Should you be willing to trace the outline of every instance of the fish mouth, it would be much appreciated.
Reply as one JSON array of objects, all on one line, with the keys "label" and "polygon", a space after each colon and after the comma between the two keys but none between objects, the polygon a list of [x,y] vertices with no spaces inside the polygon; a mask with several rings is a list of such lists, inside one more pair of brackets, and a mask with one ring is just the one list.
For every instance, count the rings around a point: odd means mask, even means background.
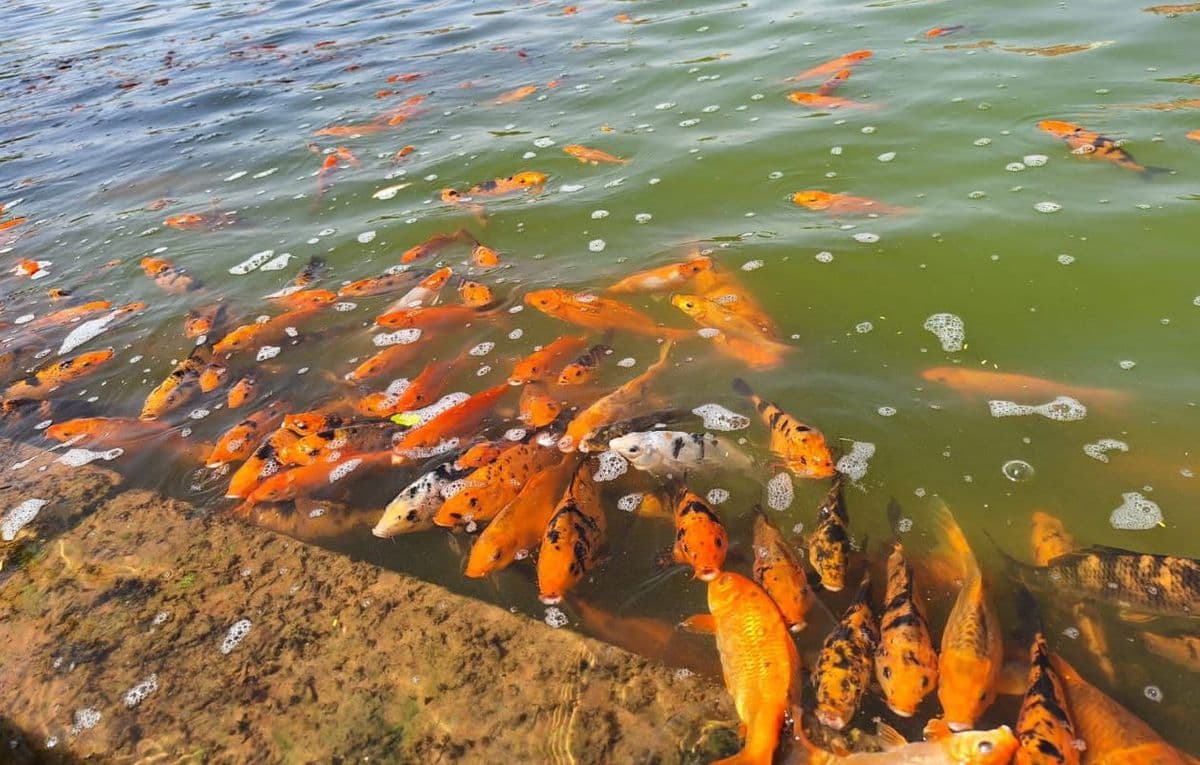
[{"label": "fish mouth", "polygon": [[954,732],[961,732],[971,730],[973,726],[970,723],[954,722],[947,721],[947,727]]},{"label": "fish mouth", "polygon": [[905,710],[897,707],[891,704],[887,704],[888,708],[895,714],[904,718],[911,718],[914,714],[915,710]]},{"label": "fish mouth", "polygon": [[806,622],[800,622],[792,625],[789,629],[792,633],[799,633],[806,629]]},{"label": "fish mouth", "polygon": [[701,581],[708,582],[712,581],[721,573],[719,569],[707,568],[702,568],[695,573],[695,578]]},{"label": "fish mouth", "polygon": [[846,723],[840,717],[833,713],[826,711],[822,711],[818,710],[815,715],[822,724],[834,730],[839,731],[843,729]]},{"label": "fish mouth", "polygon": [[539,601],[546,605],[557,605],[563,601],[563,596],[560,594],[552,593],[552,594],[539,595]]},{"label": "fish mouth", "polygon": [[382,526],[383,525],[378,525],[372,529],[372,534],[377,537],[382,538],[389,538],[389,529]]},{"label": "fish mouth", "polygon": [[840,592],[843,588],[843,586],[833,586],[822,584],[822,586],[825,590],[829,592],[834,593]]}]

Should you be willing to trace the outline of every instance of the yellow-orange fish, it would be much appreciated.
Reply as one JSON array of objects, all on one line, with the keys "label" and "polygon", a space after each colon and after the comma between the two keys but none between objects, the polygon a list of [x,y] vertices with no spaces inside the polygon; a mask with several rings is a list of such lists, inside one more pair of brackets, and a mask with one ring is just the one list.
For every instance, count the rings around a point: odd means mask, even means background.
[{"label": "yellow-orange fish", "polygon": [[673,343],[666,341],[661,346],[658,360],[643,372],[607,395],[597,400],[577,414],[568,425],[564,437],[564,444],[567,449],[575,448],[581,451],[607,450],[607,440],[601,445],[591,443],[591,436],[602,427],[627,417],[635,407],[643,406],[649,385],[666,367],[667,358]]},{"label": "yellow-orange fish", "polygon": [[575,474],[570,486],[547,523],[538,555],[537,568],[539,599],[546,604],[556,604],[561,602],[565,593],[571,589],[599,562],[606,539],[606,517],[599,498],[599,490],[593,479],[590,467],[585,462]]},{"label": "yellow-orange fish", "polygon": [[706,256],[700,256],[681,263],[675,263],[635,273],[610,286],[606,291],[612,293],[660,292],[679,288],[700,274],[712,270],[714,266],[712,259]]},{"label": "yellow-orange fish", "polygon": [[684,490],[676,504],[674,512],[675,538],[673,553],[675,562],[692,566],[695,578],[704,581],[711,581],[721,573],[728,547],[728,534],[719,517],[705,500],[688,490]]},{"label": "yellow-orange fish", "polygon": [[56,362],[39,369],[27,377],[12,384],[5,391],[5,397],[15,399],[45,399],[59,387],[91,374],[115,356],[115,348],[108,348],[102,350],[86,352],[60,362]]},{"label": "yellow-orange fish", "polygon": [[856,65],[872,57],[872,50],[859,50],[839,57],[809,69],[795,76],[787,78],[787,81],[801,81],[827,76]]},{"label": "yellow-orange fish", "polygon": [[627,164],[628,160],[617,157],[598,149],[576,144],[572,144],[563,147],[564,152],[585,164],[597,165],[601,163],[612,164]]},{"label": "yellow-orange fish", "polygon": [[658,326],[652,318],[621,302],[587,293],[577,293],[562,289],[543,289],[527,293],[524,299],[525,303],[552,317],[588,328],[603,330],[616,330],[671,339],[688,339],[693,335],[687,330]]},{"label": "yellow-orange fish", "polygon": [[757,396],[744,380],[737,378],[733,384],[734,391],[750,399],[770,432],[769,447],[794,474],[804,478],[819,479],[833,476],[835,472],[832,455],[821,432],[785,412],[776,405]]},{"label": "yellow-orange fish", "polygon": [[818,190],[803,190],[795,193],[792,197],[793,203],[813,211],[829,212],[834,215],[866,215],[870,214],[895,215],[909,212],[908,208],[893,206],[868,197],[851,195],[844,193],[835,193]]},{"label": "yellow-orange fish", "polygon": [[753,579],[768,593],[779,608],[790,630],[796,633],[804,630],[807,624],[807,615],[815,605],[816,600],[805,571],[794,551],[779,529],[759,508],[756,513],[753,534]]}]

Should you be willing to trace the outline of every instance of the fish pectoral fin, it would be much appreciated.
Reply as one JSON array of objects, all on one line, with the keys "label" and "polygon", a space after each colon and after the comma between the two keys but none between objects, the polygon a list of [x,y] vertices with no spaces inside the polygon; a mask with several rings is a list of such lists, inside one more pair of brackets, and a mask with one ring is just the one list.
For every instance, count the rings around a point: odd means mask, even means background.
[{"label": "fish pectoral fin", "polygon": [[679,623],[679,627],[687,631],[697,634],[704,634],[711,635],[715,634],[716,628],[714,617],[710,614],[696,614]]},{"label": "fish pectoral fin", "polygon": [[876,734],[884,751],[889,751],[901,748],[909,743],[897,730],[886,723],[880,720],[877,724]]}]

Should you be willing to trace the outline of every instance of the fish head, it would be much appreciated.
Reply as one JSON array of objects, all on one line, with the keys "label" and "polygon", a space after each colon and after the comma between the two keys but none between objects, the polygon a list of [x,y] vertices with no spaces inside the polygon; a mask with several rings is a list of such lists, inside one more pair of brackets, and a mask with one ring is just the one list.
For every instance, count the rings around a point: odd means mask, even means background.
[{"label": "fish head", "polygon": [[815,715],[820,723],[836,731],[841,731],[847,723],[846,716],[843,712],[830,708],[818,705],[815,711]]},{"label": "fish head", "polygon": [[1048,513],[1038,510],[1033,513],[1031,521],[1031,546],[1035,563],[1039,566],[1045,566],[1055,558],[1076,549],[1075,541],[1066,530],[1062,520]]},{"label": "fish head", "polygon": [[590,371],[588,367],[576,362],[574,362],[564,367],[558,379],[558,384],[563,385],[574,385],[584,381]]},{"label": "fish head", "polygon": [[542,187],[548,179],[547,175],[543,173],[535,171],[522,171],[510,177],[511,182],[520,187],[531,188]]},{"label": "fish head", "polygon": [[675,518],[676,528],[676,547],[680,557],[693,567],[695,578],[701,581],[710,582],[721,575],[728,546],[727,532],[717,516],[703,500],[689,492],[676,510]]},{"label": "fish head", "polygon": [[901,717],[908,718],[912,717],[923,700],[937,686],[937,658],[929,644],[914,647],[908,645],[892,647],[885,641],[875,657],[875,674],[883,690],[887,705],[891,711]]},{"label": "fish head", "polygon": [[311,433],[316,432],[322,427],[326,420],[325,415],[315,412],[304,412],[306,413],[289,414],[284,417],[281,427],[288,430],[299,433]]},{"label": "fish head", "polygon": [[71,360],[71,367],[76,370],[83,370],[103,363],[113,358],[115,351],[113,347],[85,353],[78,356]]},{"label": "fish head", "polygon": [[492,248],[482,244],[477,244],[472,248],[471,255],[472,259],[475,265],[486,268],[495,267],[501,262],[498,253]]},{"label": "fish head", "polygon": [[948,756],[948,761],[960,765],[999,765],[1010,762],[1019,747],[1018,741],[1007,725],[995,729],[983,731],[967,731],[955,734],[941,740],[941,746]]},{"label": "fish head", "polygon": [[432,290],[437,290],[444,286],[453,274],[452,270],[448,265],[434,272],[420,283],[419,287]]},{"label": "fish head", "polygon": [[692,318],[700,318],[705,312],[705,299],[695,295],[678,294],[671,297],[671,304]]},{"label": "fish head", "polygon": [[947,726],[954,731],[969,730],[991,704],[995,697],[994,679],[990,659],[951,650],[943,650],[939,660],[939,680],[937,692]]},{"label": "fish head", "polygon": [[707,256],[701,256],[692,259],[680,265],[679,270],[681,275],[685,278],[692,278],[702,273],[713,270],[713,262],[711,258]]},{"label": "fish head", "polygon": [[158,258],[146,257],[140,261],[140,265],[147,275],[154,276],[170,269],[170,265],[164,260]]},{"label": "fish head", "polygon": [[806,190],[795,193],[792,198],[793,203],[811,210],[826,210],[830,205],[834,195],[828,192],[817,190]]},{"label": "fish head", "polygon": [[484,534],[479,536],[472,548],[465,571],[466,576],[472,578],[481,578],[499,569],[508,562],[513,560],[515,556],[511,537],[506,538],[499,534]]},{"label": "fish head", "polygon": [[98,420],[91,418],[82,418],[54,424],[44,430],[47,437],[60,442],[66,441],[94,433],[100,424]]},{"label": "fish head", "polygon": [[609,440],[608,445],[609,449],[619,454],[639,469],[644,469],[653,463],[653,445],[650,440],[653,434],[643,433],[631,433]]},{"label": "fish head", "polygon": [[493,302],[494,298],[492,291],[487,285],[471,280],[465,280],[459,287],[459,294],[464,304],[468,306],[477,308],[486,306]]},{"label": "fish head", "polygon": [[1062,138],[1069,136],[1080,130],[1079,126],[1068,122],[1057,120],[1043,120],[1037,123],[1038,128],[1052,135]]},{"label": "fish head", "polygon": [[563,290],[555,289],[546,289],[542,290],[538,290],[527,293],[525,297],[525,303],[541,311],[548,313],[558,310],[563,304],[565,295]]},{"label": "fish head", "polygon": [[422,477],[403,489],[385,508],[383,514],[371,531],[375,537],[388,538],[411,531],[416,531],[432,524],[430,511],[441,503],[439,489],[442,483],[437,472],[435,471]]},{"label": "fish head", "polygon": [[746,598],[746,594],[756,587],[750,580],[734,572],[724,571],[708,580],[707,591],[707,597],[710,612],[715,615],[727,613]]}]

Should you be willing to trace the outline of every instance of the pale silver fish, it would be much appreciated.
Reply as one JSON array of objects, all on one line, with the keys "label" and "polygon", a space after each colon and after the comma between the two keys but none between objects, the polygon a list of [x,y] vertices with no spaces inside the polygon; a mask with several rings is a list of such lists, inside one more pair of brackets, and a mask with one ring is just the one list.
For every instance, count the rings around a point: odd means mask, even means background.
[{"label": "pale silver fish", "polygon": [[663,472],[720,466],[729,467],[750,467],[751,463],[745,455],[710,433],[693,433],[663,430],[630,433],[609,441],[609,449],[618,453],[638,469],[650,472]]},{"label": "pale silver fish", "polygon": [[375,536],[385,538],[434,528],[433,517],[445,501],[442,491],[447,485],[464,476],[468,471],[455,470],[452,463],[444,463],[435,469],[419,477],[404,489],[386,506],[382,516],[372,531]]}]

